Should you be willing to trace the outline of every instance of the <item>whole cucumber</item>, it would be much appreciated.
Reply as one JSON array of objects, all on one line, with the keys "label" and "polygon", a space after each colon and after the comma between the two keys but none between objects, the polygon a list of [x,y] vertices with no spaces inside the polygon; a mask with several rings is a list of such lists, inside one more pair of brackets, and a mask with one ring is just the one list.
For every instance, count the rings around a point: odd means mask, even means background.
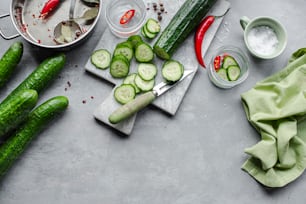
[{"label": "whole cucumber", "polygon": [[22,57],[23,53],[23,44],[20,42],[17,42],[13,43],[0,59],[0,87],[2,87],[8,80],[12,74],[15,69],[17,65],[20,61]]},{"label": "whole cucumber", "polygon": [[66,61],[66,56],[62,53],[48,58],[43,61],[25,80],[6,97],[2,103],[9,103],[10,99],[17,93],[21,90],[29,89],[33,89],[37,91],[38,95],[46,86],[50,84],[53,79],[57,76],[64,66]]},{"label": "whole cucumber", "polygon": [[30,112],[35,106],[37,102],[38,98],[38,93],[34,90],[30,90],[26,89],[26,90],[19,91],[15,96],[10,102],[11,103],[1,103],[0,106],[0,139],[5,136],[6,136],[6,134],[15,129],[24,121]]},{"label": "whole cucumber", "polygon": [[55,118],[55,116],[64,111],[68,106],[69,102],[67,98],[63,96],[57,96],[48,100],[36,108],[30,113],[28,118],[25,122],[5,143],[0,146],[0,177],[2,177],[12,165],[16,159],[20,156],[27,146],[32,140],[51,120]]}]

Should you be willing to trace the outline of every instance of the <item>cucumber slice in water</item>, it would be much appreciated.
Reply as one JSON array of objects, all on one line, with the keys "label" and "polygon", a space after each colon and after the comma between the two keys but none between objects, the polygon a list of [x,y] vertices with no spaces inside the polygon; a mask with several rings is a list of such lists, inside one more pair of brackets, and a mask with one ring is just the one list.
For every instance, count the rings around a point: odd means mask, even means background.
[{"label": "cucumber slice in water", "polygon": [[235,81],[240,77],[241,71],[240,67],[235,65],[232,65],[228,67],[227,70],[227,75],[229,80],[231,81]]},{"label": "cucumber slice in water", "polygon": [[236,60],[235,61],[234,57],[230,56],[225,56],[223,62],[222,67],[225,69],[227,69],[229,66],[234,65],[238,66],[238,64]]},{"label": "cucumber slice in water", "polygon": [[218,75],[224,80],[229,81],[227,74],[227,73],[226,69],[222,68],[220,68],[217,72]]}]

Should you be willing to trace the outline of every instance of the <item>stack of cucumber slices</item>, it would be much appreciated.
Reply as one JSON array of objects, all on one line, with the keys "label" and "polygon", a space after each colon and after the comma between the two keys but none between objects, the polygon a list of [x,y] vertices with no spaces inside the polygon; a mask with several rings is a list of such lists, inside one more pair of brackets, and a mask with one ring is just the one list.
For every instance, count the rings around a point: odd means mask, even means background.
[{"label": "stack of cucumber slices", "polygon": [[[157,66],[153,63],[154,53],[151,45],[144,41],[140,35],[131,35],[128,39],[117,44],[112,54],[107,49],[100,49],[93,52],[91,56],[91,61],[94,66],[100,69],[106,70],[108,67],[111,77],[123,79],[122,83],[115,88],[114,95],[115,100],[121,104],[125,104],[134,99],[138,93],[150,91],[152,90],[155,84],[155,79],[158,72]],[[166,81],[175,82],[181,78],[184,72],[184,68],[182,64],[175,60],[169,60],[164,62],[161,70],[162,76]],[[134,73],[130,73],[130,65],[133,58],[137,63],[136,71]],[[149,19],[144,27],[152,28],[154,26],[152,22],[153,19]]]},{"label": "stack of cucumber slices", "polygon": [[[227,55],[223,55],[225,56],[217,56],[215,59],[215,69],[220,77],[225,80],[228,81],[237,81],[241,74],[241,70],[239,65],[233,56]],[[216,59],[218,58],[222,58],[218,65],[217,63],[216,65]]]},{"label": "stack of cucumber slices", "polygon": [[152,18],[149,18],[144,25],[141,30],[141,34],[145,37],[149,39],[153,39],[157,36],[161,29],[160,24],[158,21]]}]

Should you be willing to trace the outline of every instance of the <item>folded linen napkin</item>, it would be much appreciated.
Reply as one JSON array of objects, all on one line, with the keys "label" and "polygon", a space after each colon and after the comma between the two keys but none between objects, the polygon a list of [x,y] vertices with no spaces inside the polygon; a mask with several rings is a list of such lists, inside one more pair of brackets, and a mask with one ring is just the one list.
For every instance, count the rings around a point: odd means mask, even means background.
[{"label": "folded linen napkin", "polygon": [[294,180],[302,174],[306,166],[306,72],[306,47],[295,52],[292,56],[287,66],[279,72],[259,82],[250,90],[241,95],[243,106],[249,121],[261,135],[261,140],[253,146],[244,150],[251,157],[243,164],[242,168],[263,185],[269,187],[282,187]]}]

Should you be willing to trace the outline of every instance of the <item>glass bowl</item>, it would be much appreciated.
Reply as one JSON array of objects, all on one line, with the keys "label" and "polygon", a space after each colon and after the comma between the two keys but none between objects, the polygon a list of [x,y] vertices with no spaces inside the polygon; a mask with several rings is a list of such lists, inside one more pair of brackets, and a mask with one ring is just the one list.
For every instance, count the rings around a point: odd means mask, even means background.
[{"label": "glass bowl", "polygon": [[[215,53],[213,53],[211,61],[208,67],[208,75],[211,81],[217,86],[221,88],[231,88],[240,84],[244,81],[245,81],[248,76],[249,70],[249,64],[247,56],[244,53],[240,48],[232,46],[224,46],[219,48],[218,48]],[[222,78],[220,75],[219,70],[221,70],[222,66],[222,60],[227,56],[231,56],[236,62],[240,68],[240,73],[239,77],[235,80],[230,81],[232,80]],[[220,56],[221,62],[221,68],[217,71],[216,72],[215,65],[215,60],[217,56]]]},{"label": "glass bowl", "polygon": [[[106,20],[109,27],[113,34],[117,36],[117,37],[126,38],[132,35],[137,33],[140,30],[144,23],[146,19],[146,6],[143,0],[114,0],[109,3],[106,8]],[[135,10],[134,16],[131,19],[131,20],[124,24],[120,24],[120,20],[125,13],[130,10]]]}]

